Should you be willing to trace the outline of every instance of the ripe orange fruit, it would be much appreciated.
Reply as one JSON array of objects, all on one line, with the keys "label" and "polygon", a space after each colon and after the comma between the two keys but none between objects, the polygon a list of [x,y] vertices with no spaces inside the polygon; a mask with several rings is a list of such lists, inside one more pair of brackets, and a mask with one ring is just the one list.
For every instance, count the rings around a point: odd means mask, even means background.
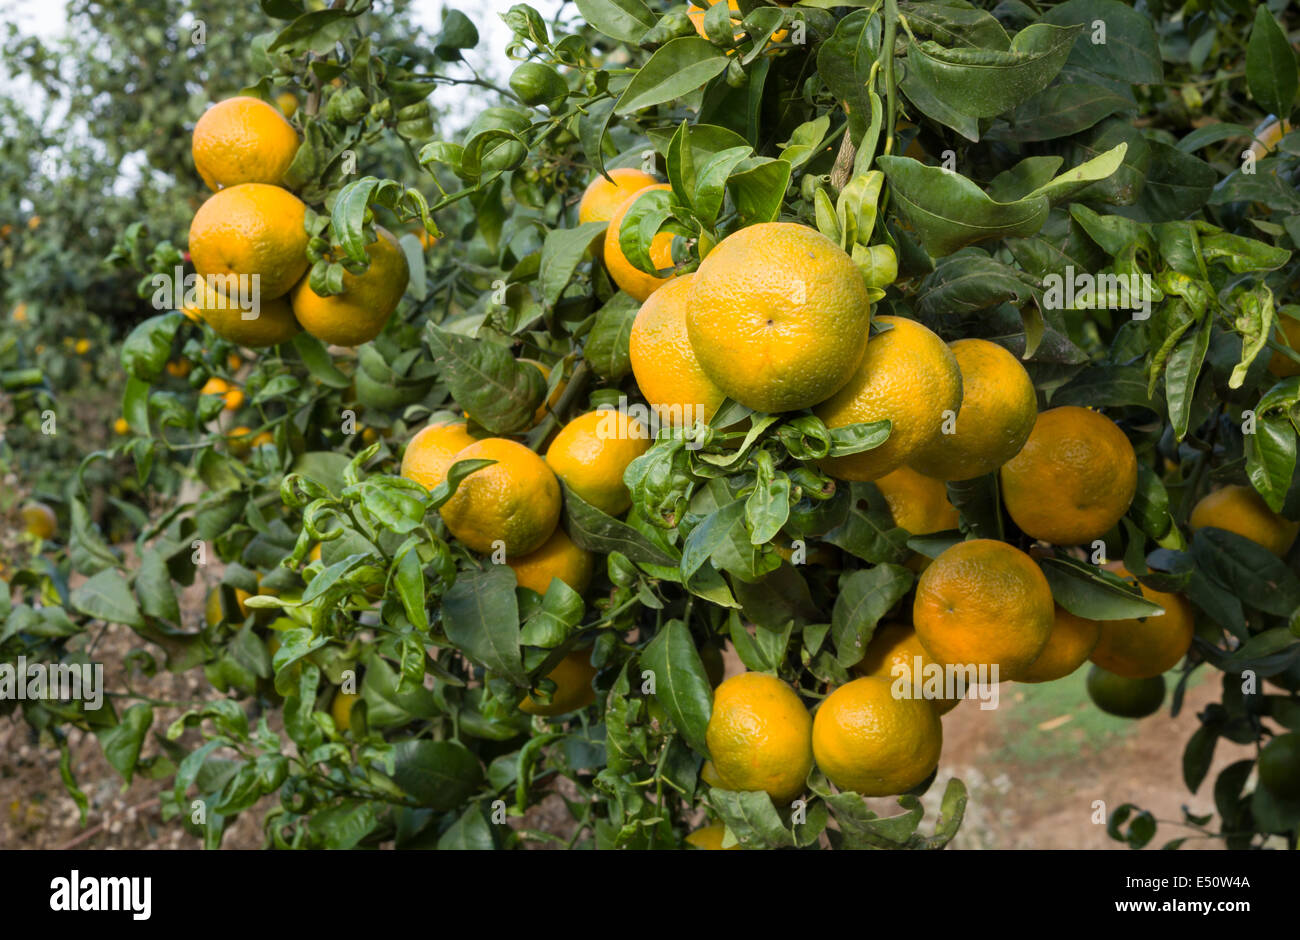
[{"label": "ripe orange fruit", "polygon": [[706,760],[701,767],[699,775],[700,781],[711,787],[726,788],[718,774],[715,766],[711,760]]},{"label": "ripe orange fruit", "polygon": [[498,541],[503,542],[507,558],[526,555],[541,547],[552,535],[558,522],[561,502],[560,488],[553,472],[539,456],[521,444],[501,438],[488,438],[469,445],[454,455],[453,462],[472,459],[490,459],[498,462],[474,472],[462,480],[454,495],[439,510],[451,534],[472,549],[483,553],[492,553]]},{"label": "ripe orange fruit", "polygon": [[598,174],[586,188],[579,203],[578,212],[578,224],[611,220],[619,208],[634,195],[649,187],[656,185],[658,181],[652,176],[634,168],[609,169],[609,178]]},{"label": "ripe orange fruit", "polygon": [[[1278,312],[1275,329],[1275,340],[1290,347],[1292,351],[1300,353],[1300,319]],[[1274,351],[1269,361],[1268,370],[1272,375],[1283,378],[1300,374],[1300,363],[1281,352]]]},{"label": "ripe orange fruit", "polygon": [[877,448],[856,454],[823,460],[823,470],[840,479],[858,481],[876,480],[903,465],[942,434],[944,421],[957,414],[962,402],[962,379],[954,353],[937,335],[918,322],[894,316],[882,316],[877,321],[892,328],[871,337],[857,370],[838,392],[813,410],[829,428],[888,419],[893,423],[889,438]]},{"label": "ripe orange fruit", "polygon": [[775,676],[754,672],[746,672],[723,681],[715,691],[713,707],[706,731],[706,744],[718,775],[726,789],[741,791],[765,791],[778,803],[787,802],[802,792],[812,763],[812,721],[805,706],[790,686]]},{"label": "ripe orange fruit", "polygon": [[561,527],[557,526],[550,538],[537,550],[519,558],[508,558],[507,562],[516,574],[518,585],[544,595],[554,578],[558,578],[579,594],[584,594],[593,576],[594,557],[591,553],[575,544]]},{"label": "ripe orange fruit", "polygon": [[[697,849],[710,850],[724,850],[723,841],[725,834],[725,825],[721,823],[714,823],[695,830],[687,835],[684,841]],[[742,846],[738,843],[724,849],[731,850],[740,850]]]},{"label": "ripe orange fruit", "polygon": [[937,662],[956,666],[997,667],[997,682],[1022,676],[1046,646],[1054,623],[1054,601],[1046,578],[1031,557],[1006,543],[986,538],[960,542],[940,554],[923,572],[917,582],[913,618],[918,639]]},{"label": "ripe orange fruit", "polygon": [[199,389],[200,395],[220,395],[224,401],[224,410],[229,411],[237,410],[243,403],[245,397],[243,391],[230,385],[222,379],[213,376]]},{"label": "ripe orange fruit", "polygon": [[1189,525],[1194,530],[1210,527],[1223,529],[1253,541],[1280,557],[1287,554],[1300,532],[1300,524],[1273,512],[1260,495],[1250,486],[1230,485],[1209,493],[1196,504],[1189,517]]},{"label": "ripe orange fruit", "polygon": [[581,414],[561,429],[546,451],[546,462],[550,469],[584,501],[610,515],[619,515],[631,506],[631,495],[623,480],[628,465],[650,448],[649,431],[638,421],[611,407]]},{"label": "ripe orange fruit", "polygon": [[726,396],[702,370],[688,337],[686,322],[695,277],[692,273],[677,277],[650,296],[642,305],[634,320],[629,339],[629,352],[632,369],[638,386],[662,423],[672,426],[692,425],[697,421],[708,422]]},{"label": "ripe orange fruit", "polygon": [[744,228],[725,238],[703,259],[694,281],[686,316],[689,339],[702,370],[727,396],[757,411],[771,413],[802,409],[822,402],[851,380],[866,348],[871,306],[865,283],[853,260],[830,239],[808,226],[790,223],[763,223]]},{"label": "ripe orange fruit", "polygon": [[520,704],[519,709],[527,714],[553,716],[567,713],[590,705],[596,698],[591,682],[597,671],[590,661],[590,649],[572,651],[564,657],[546,677],[554,682],[556,687],[549,704],[539,704],[529,694]]},{"label": "ripe orange fruit", "polygon": [[251,348],[263,348],[286,342],[302,330],[286,297],[279,297],[258,303],[255,311],[251,302],[246,309],[236,300],[232,301],[224,294],[204,282],[201,289],[199,305],[191,309],[223,339]]},{"label": "ripe orange fruit", "polygon": [[[261,303],[285,295],[307,270],[306,251],[308,236],[304,227],[306,207],[296,196],[276,186],[257,183],[244,183],[221,190],[207,199],[195,214],[189,233],[189,248],[192,261],[199,275],[205,278],[215,275],[258,276],[256,288],[250,283],[245,290],[257,290]],[[229,296],[234,292],[227,286],[224,292]]]},{"label": "ripe orange fruit", "polygon": [[1086,687],[1089,697],[1101,711],[1120,717],[1136,719],[1148,716],[1158,711],[1163,703],[1165,692],[1165,681],[1162,675],[1140,679],[1124,678],[1094,665],[1087,676]]},{"label": "ripe orange fruit", "polygon": [[[1157,676],[1178,665],[1190,647],[1194,631],[1194,614],[1190,604],[1179,595],[1156,591],[1138,583],[1144,599],[1164,607],[1165,614],[1124,620],[1100,621],[1100,638],[1090,657],[1093,663],[1124,678],[1139,679]],[[1113,565],[1115,572],[1125,579],[1133,580],[1133,576],[1120,565]]]},{"label": "ripe orange fruit", "polygon": [[125,418],[119,417],[114,421],[113,428],[114,432],[119,435],[126,435],[129,431],[129,425]]},{"label": "ripe orange fruit", "polygon": [[358,694],[345,692],[340,689],[336,693],[331,703],[330,712],[337,729],[341,731],[350,730],[351,726],[351,712],[354,705],[362,697]]},{"label": "ripe orange fruit", "polygon": [[1000,469],[1003,499],[1010,516],[1027,536],[1060,545],[1085,544],[1104,535],[1128,510],[1137,488],[1137,463],[1132,444],[1114,422],[1099,413],[1077,406],[1061,406],[1040,414],[1023,449]]},{"label": "ripe orange fruit", "polygon": [[182,359],[178,360],[172,360],[167,363],[164,370],[170,375],[177,378],[186,378],[189,374],[191,370],[191,363],[187,360]]},{"label": "ripe orange fruit", "polygon": [[50,506],[42,502],[33,502],[24,506],[21,511],[25,532],[39,539],[46,540],[53,538],[58,531],[58,522],[56,514]]},{"label": "ripe orange fruit", "polygon": [[[710,8],[721,0],[703,0],[704,8],[693,2],[688,6],[687,15],[692,22],[698,34],[703,38],[709,38],[704,28],[704,20],[706,13],[706,8]],[[733,13],[733,20],[743,19],[743,14],[738,5],[737,0],[727,0],[727,5]],[[789,31],[782,29],[775,32],[772,37],[772,42],[778,43],[783,42]],[[733,35],[738,42],[743,37],[744,31],[738,27]],[[777,6],[787,6],[788,3],[777,2]],[[733,50],[728,50],[729,55]]]},{"label": "ripe orange fruit", "polygon": [[[629,263],[620,246],[620,231],[623,220],[638,198],[648,192],[658,190],[671,191],[671,186],[667,184],[656,184],[642,189],[625,200],[614,212],[604,238],[604,261],[610,276],[619,287],[638,301],[643,301],[670,279],[672,275],[662,278],[642,271]],[[649,252],[652,261],[657,269],[662,270],[673,266],[672,250],[673,236],[670,232],[661,232],[652,239]]]},{"label": "ripe orange fruit", "polygon": [[937,710],[924,698],[898,698],[892,692],[892,680],[866,675],[837,688],[818,706],[813,723],[812,740],[816,764],[840,790],[851,790],[866,796],[888,796],[904,793],[920,784],[936,769],[942,748],[942,727]]},{"label": "ripe orange fruit", "polygon": [[198,172],[210,189],[217,190],[243,183],[279,184],[297,152],[299,145],[297,133],[280,112],[265,102],[253,97],[239,96],[222,101],[206,111],[195,124],[192,141],[192,155]]},{"label": "ripe orange fruit", "polygon": [[1285,120],[1279,121],[1275,119],[1266,122],[1261,128],[1257,128],[1254,138],[1249,146],[1249,150],[1257,161],[1262,159],[1274,150],[1280,139],[1293,129],[1289,121]]},{"label": "ripe orange fruit", "polygon": [[377,237],[366,249],[371,264],[364,274],[357,275],[344,271],[342,294],[323,297],[315,293],[306,277],[294,288],[291,299],[294,313],[303,329],[324,342],[342,346],[358,346],[375,338],[381,331],[404,294],[409,278],[409,270],[405,256],[394,234],[376,225]]},{"label": "ripe orange fruit", "polygon": [[1053,625],[1048,642],[1042,652],[1020,677],[1019,681],[1033,683],[1052,681],[1069,675],[1090,658],[1099,640],[1102,624],[1075,615],[1057,605]]},{"label": "ripe orange fruit", "polygon": [[239,456],[243,456],[249,453],[253,447],[252,431],[249,427],[241,425],[230,430],[226,436],[227,443],[232,454]]},{"label": "ripe orange fruit", "polygon": [[938,480],[921,474],[907,466],[902,466],[874,481],[887,502],[895,524],[914,535],[919,535],[956,529],[959,523],[959,514],[949,501],[945,485]]},{"label": "ripe orange fruit", "polygon": [[[917,686],[923,689],[933,672],[930,667],[935,662],[921,644],[912,626],[901,623],[885,623],[877,628],[868,645],[865,656],[852,669],[860,676],[872,676],[893,682],[901,678],[906,686]],[[929,699],[940,715],[946,714],[963,701],[960,697],[940,698]],[[920,658],[920,673],[915,675],[917,658]]]},{"label": "ripe orange fruit", "polygon": [[920,448],[911,458],[910,465],[924,474],[942,480],[968,480],[991,473],[1020,451],[1031,432],[1037,417],[1036,394],[1028,373],[1017,358],[1000,345],[981,339],[963,339],[950,344],[961,374],[962,396],[953,432],[941,434]]},{"label": "ripe orange fruit", "polygon": [[252,444],[254,448],[274,443],[274,434],[269,431],[262,431],[253,437]]}]

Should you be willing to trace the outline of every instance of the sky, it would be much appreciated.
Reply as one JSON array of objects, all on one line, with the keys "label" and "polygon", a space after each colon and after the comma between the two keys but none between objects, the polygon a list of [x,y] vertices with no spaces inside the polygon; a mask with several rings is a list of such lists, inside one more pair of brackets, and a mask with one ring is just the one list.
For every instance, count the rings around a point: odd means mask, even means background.
[{"label": "sky", "polygon": [[[503,79],[509,75],[511,64],[503,53],[510,34],[501,17],[517,0],[466,0],[449,4],[442,0],[415,0],[412,6],[414,18],[434,34],[440,28],[443,7],[454,6],[475,21],[480,33],[480,42],[477,48],[468,52],[466,58],[480,71],[485,66]],[[65,4],[59,0],[0,0],[0,21],[15,22],[23,32],[48,39],[63,35],[66,29]],[[463,89],[455,86],[439,86],[432,96],[433,103],[456,118],[476,108]],[[549,23],[561,6],[562,0],[530,0],[531,4]],[[235,2],[255,3],[255,0],[231,0]]]}]

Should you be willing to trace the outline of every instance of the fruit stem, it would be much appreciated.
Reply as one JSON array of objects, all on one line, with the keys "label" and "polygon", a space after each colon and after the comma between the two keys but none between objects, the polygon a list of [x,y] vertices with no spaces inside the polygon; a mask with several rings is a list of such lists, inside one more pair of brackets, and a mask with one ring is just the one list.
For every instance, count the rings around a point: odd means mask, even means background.
[{"label": "fruit stem", "polygon": [[884,150],[884,154],[892,154],[895,134],[895,125],[897,118],[897,85],[894,64],[894,50],[899,14],[897,0],[886,0],[886,18],[881,53],[884,59],[887,107],[887,132]]}]

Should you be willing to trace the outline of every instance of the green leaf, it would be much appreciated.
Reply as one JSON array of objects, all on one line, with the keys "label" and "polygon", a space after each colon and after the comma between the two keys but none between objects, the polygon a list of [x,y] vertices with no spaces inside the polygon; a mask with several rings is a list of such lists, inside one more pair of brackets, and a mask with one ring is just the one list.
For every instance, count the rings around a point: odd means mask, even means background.
[{"label": "green leaf", "polygon": [[826,541],[869,563],[902,563],[908,555],[906,544],[907,532],[895,525],[886,500],[873,483],[855,483],[849,485],[849,509],[843,522],[824,535]]},{"label": "green leaf", "polygon": [[1199,529],[1193,534],[1191,549],[1199,573],[1233,594],[1246,606],[1282,617],[1291,617],[1300,606],[1300,578],[1279,558],[1258,543],[1232,532],[1212,527]]},{"label": "green leaf", "polygon": [[948,0],[933,0],[933,2],[899,2],[899,10],[906,17],[913,32],[932,39],[944,46],[1008,50],[1012,42],[996,16],[969,3]]},{"label": "green leaf", "polygon": [[301,332],[292,339],[292,344],[313,377],[327,387],[339,389],[346,388],[351,384],[351,379],[336,367],[324,344],[319,340],[305,332]]},{"label": "green leaf", "polygon": [[1100,568],[1075,559],[1058,556],[1041,560],[1040,565],[1052,590],[1054,600],[1061,606],[1077,616],[1093,620],[1119,620],[1139,618],[1162,614],[1165,608],[1147,600],[1121,579]]},{"label": "green leaf", "polygon": [[464,14],[454,9],[448,10],[444,9],[442,28],[437,40],[437,46],[442,48],[461,49],[473,48],[479,42],[479,34],[472,20]]},{"label": "green leaf", "polygon": [[123,367],[128,374],[144,382],[153,382],[158,378],[170,356],[174,334],[186,317],[177,310],[148,318],[133,329],[122,345],[120,356]]},{"label": "green leaf", "polygon": [[1213,317],[1207,316],[1199,328],[1184,335],[1169,355],[1165,370],[1166,392],[1170,420],[1175,439],[1180,441],[1186,436],[1198,377],[1208,349]]},{"label": "green leaf", "polygon": [[623,42],[636,43],[644,33],[655,25],[657,17],[641,0],[576,0],[576,5],[584,20],[597,31]]},{"label": "green leaf", "polygon": [[683,579],[687,580],[731,539],[736,529],[741,528],[745,510],[745,501],[737,500],[713,512],[691,530],[683,546],[680,568]]},{"label": "green leaf", "polygon": [[108,623],[117,623],[135,627],[143,627],[145,622],[123,575],[115,569],[109,568],[99,572],[73,590],[70,599],[73,607],[90,617],[103,620]]},{"label": "green leaf", "polygon": [[923,817],[923,810],[918,801],[912,800],[905,807],[906,813],[882,819],[870,809],[862,796],[850,791],[825,796],[825,800],[839,825],[845,849],[901,849],[915,847],[918,839],[916,830]]},{"label": "green leaf", "polygon": [[1080,28],[1054,26],[1039,22],[1016,34],[1008,51],[968,48],[947,49],[935,42],[909,43],[907,54],[908,71],[940,98],[962,113],[977,118],[989,118],[1011,110],[1048,85],[1065,63]]},{"label": "green leaf", "polygon": [[516,601],[514,572],[505,565],[489,565],[484,570],[462,572],[443,598],[442,618],[447,637],[466,655],[519,686],[526,687],[528,683],[520,652],[519,615]]},{"label": "green leaf", "polygon": [[674,568],[678,566],[678,559],[662,550],[634,528],[588,504],[566,486],[564,503],[566,527],[572,540],[580,547],[600,554],[621,553],[630,560],[639,563]]},{"label": "green leaf", "polygon": [[726,69],[729,61],[727,56],[708,41],[697,37],[679,37],[661,46],[637,72],[624,90],[615,108],[615,114],[626,115],[683,97],[699,88]]},{"label": "green leaf", "polygon": [[707,756],[705,734],[712,709],[713,693],[707,674],[690,631],[684,622],[675,619],[664,624],[641,653],[641,665],[654,673],[656,698],[667,710],[675,726],[694,750]]},{"label": "green leaf", "polygon": [[629,346],[630,333],[641,303],[625,292],[620,291],[609,299],[596,314],[596,318],[583,350],[584,357],[595,372],[603,378],[616,381],[631,373]]},{"label": "green leaf", "polygon": [[762,791],[730,791],[711,787],[707,800],[739,842],[750,848],[782,848],[794,846],[794,835],[786,828],[769,795]]},{"label": "green leaf", "polygon": [[1298,75],[1295,54],[1285,33],[1278,24],[1265,4],[1256,6],[1254,23],[1246,52],[1246,79],[1251,95],[1263,110],[1284,118],[1290,115],[1294,105],[1300,75]]},{"label": "green leaf", "polygon": [[1134,499],[1128,514],[1147,534],[1156,539],[1162,539],[1168,534],[1173,524],[1169,509],[1170,504],[1168,492],[1159,476],[1145,463],[1139,462],[1138,469],[1138,484]]},{"label": "green leaf", "polygon": [[1145,369],[1141,364],[1129,365],[1098,365],[1085,368],[1066,384],[1054,392],[1051,398],[1051,406],[1076,405],[1087,407],[1110,407],[1141,406],[1158,413],[1165,411],[1163,397],[1157,394],[1154,398],[1148,396]]},{"label": "green leaf", "polygon": [[910,589],[914,580],[912,572],[899,565],[883,564],[872,568],[856,570],[841,576],[832,616],[831,628],[838,662],[845,668],[861,660],[878,622]]},{"label": "green leaf", "polygon": [[425,338],[441,374],[457,402],[485,429],[498,434],[522,430],[531,426],[535,414],[545,395],[546,384],[540,371],[528,363],[520,364],[504,345],[442,330],[431,322],[426,325]]},{"label": "green leaf", "polygon": [[1295,426],[1285,417],[1273,415],[1260,415],[1256,417],[1254,433],[1243,436],[1247,475],[1255,488],[1274,512],[1281,512],[1294,475],[1297,462],[1297,437]]},{"label": "green leaf", "polygon": [[849,119],[854,143],[859,142],[867,129],[871,111],[867,79],[872,65],[877,58],[881,42],[881,19],[864,11],[857,11],[848,15],[838,23],[834,32],[818,49],[817,71],[835,98],[849,105]]},{"label": "green leaf", "polygon": [[492,850],[497,847],[493,827],[486,816],[481,803],[472,803],[450,827],[439,836],[436,846],[440,850]]},{"label": "green leaf", "polygon": [[143,611],[147,616],[159,618],[179,625],[181,617],[179,605],[166,562],[160,553],[156,548],[149,548],[141,555],[139,571],[136,576],[134,587]]},{"label": "green leaf", "polygon": [[[1120,0],[1069,0],[1045,13],[1039,22],[1062,26],[1080,24],[1083,29],[1070,54],[1069,64],[1131,84],[1158,84],[1164,81],[1162,58],[1152,19]],[[1104,35],[1094,31],[1098,22],[1104,25]]]},{"label": "green leaf", "polygon": [[1121,145],[1068,171],[1022,198],[1009,203],[996,202],[970,179],[942,168],[929,166],[907,157],[881,156],[876,161],[888,178],[899,210],[917,232],[926,250],[934,257],[950,254],[967,245],[988,239],[1032,235],[1038,232],[1047,220],[1052,201],[1064,198],[1095,180],[1104,178],[1114,172],[1122,162],[1127,146]]},{"label": "green leaf", "polygon": [[920,283],[915,299],[917,316],[924,318],[947,314],[968,314],[1009,302],[1017,307],[1035,301],[1036,292],[1034,280],[1013,266],[997,261],[979,248],[968,248],[940,260],[933,271]]},{"label": "green leaf", "polygon": [[108,762],[120,773],[128,785],[132,781],[143,743],[154,718],[153,708],[144,702],[130,705],[122,714],[118,724],[111,728],[99,730],[96,734]]},{"label": "green leaf", "polygon": [[407,617],[418,630],[427,631],[429,626],[428,613],[425,604],[425,584],[423,571],[417,551],[413,547],[402,555],[398,562],[394,580]]},{"label": "green leaf", "polygon": [[1187,153],[1191,153],[1202,148],[1228,139],[1248,137],[1253,136],[1250,128],[1244,125],[1227,122],[1216,122],[1193,130],[1180,140],[1176,145],[1177,149]]},{"label": "green leaf", "polygon": [[392,777],[393,781],[422,805],[441,813],[463,805],[483,781],[482,769],[477,758],[463,745],[455,741],[408,740],[397,743],[394,749],[395,768]]},{"label": "green leaf", "polygon": [[578,265],[583,259],[592,243],[608,226],[608,222],[589,222],[570,229],[555,229],[547,234],[542,248],[539,275],[539,281],[545,306],[554,307],[572,278]]},{"label": "green leaf", "polygon": [[1209,726],[1203,725],[1192,734],[1185,747],[1182,760],[1182,769],[1184,782],[1190,792],[1194,794],[1202,783],[1211,765],[1218,737],[1217,732]]},{"label": "green leaf", "polygon": [[1141,193],[1136,204],[1118,209],[1121,214],[1145,221],[1157,222],[1183,219],[1202,208],[1210,198],[1218,181],[1218,173],[1212,166],[1196,157],[1156,140],[1147,140],[1147,145],[1151,152],[1151,161]]},{"label": "green leaf", "polygon": [[921,112],[935,121],[955,131],[963,137],[973,142],[980,141],[980,123],[978,119],[959,110],[950,104],[915,72],[907,71],[900,84],[901,91]]},{"label": "green leaf", "polygon": [[779,217],[782,203],[792,172],[792,166],[785,161],[759,157],[755,157],[741,161],[728,181],[728,188],[736,205],[739,221],[742,226],[776,221]]}]

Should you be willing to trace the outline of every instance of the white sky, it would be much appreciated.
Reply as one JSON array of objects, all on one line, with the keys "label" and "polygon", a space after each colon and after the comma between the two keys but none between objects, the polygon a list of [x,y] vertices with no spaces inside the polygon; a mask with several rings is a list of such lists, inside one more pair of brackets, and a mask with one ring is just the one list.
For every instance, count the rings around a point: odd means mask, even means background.
[{"label": "white sky", "polygon": [[[460,10],[476,22],[480,35],[480,44],[468,52],[467,59],[482,72],[485,68],[504,81],[513,67],[503,52],[510,35],[501,17],[517,0],[464,0],[448,3],[443,0],[417,0],[412,5],[413,17],[432,33],[439,31],[443,6],[450,6]],[[0,22],[15,22],[23,32],[48,39],[62,35],[66,28],[65,6],[60,0],[0,0]],[[464,91],[464,86],[444,86],[436,89],[431,98],[435,104],[453,116],[453,124],[464,123],[457,119],[477,111],[478,107]],[[549,24],[561,5],[562,0],[529,0]],[[251,4],[255,0],[232,0]],[[33,102],[34,107],[41,107],[40,102]],[[5,71],[0,63],[0,76]]]}]

